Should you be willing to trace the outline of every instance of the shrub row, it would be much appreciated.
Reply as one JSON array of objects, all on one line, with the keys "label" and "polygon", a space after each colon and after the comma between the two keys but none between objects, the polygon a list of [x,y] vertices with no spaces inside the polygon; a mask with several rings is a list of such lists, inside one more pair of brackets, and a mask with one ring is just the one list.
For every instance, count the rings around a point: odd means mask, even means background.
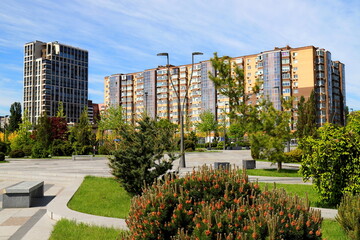
[{"label": "shrub row", "polygon": [[166,177],[164,181],[159,180],[149,188],[145,189],[143,195],[133,198],[127,223],[130,230],[127,236],[123,235],[121,239],[267,239],[267,236],[271,239],[321,239],[321,232],[320,228],[322,220],[319,211],[310,211],[308,201],[287,195],[284,190],[277,189],[270,191],[266,188],[262,193],[257,183],[249,183],[246,173],[240,175],[237,169],[229,170],[214,170],[205,167],[181,179],[174,176]]}]

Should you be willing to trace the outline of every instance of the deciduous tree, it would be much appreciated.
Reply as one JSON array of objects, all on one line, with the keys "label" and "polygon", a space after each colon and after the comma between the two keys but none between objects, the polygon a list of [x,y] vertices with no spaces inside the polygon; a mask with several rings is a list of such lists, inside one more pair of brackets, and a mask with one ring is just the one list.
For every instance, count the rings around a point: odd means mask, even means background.
[{"label": "deciduous tree", "polygon": [[22,115],[21,106],[20,102],[15,102],[11,105],[10,110],[9,124],[7,129],[9,132],[13,132],[19,129],[19,124],[21,123]]},{"label": "deciduous tree", "polygon": [[205,111],[200,114],[200,120],[196,125],[197,128],[200,132],[204,132],[209,138],[209,147],[211,147],[211,145],[210,136],[212,131],[216,131],[218,126],[215,116],[211,111]]}]

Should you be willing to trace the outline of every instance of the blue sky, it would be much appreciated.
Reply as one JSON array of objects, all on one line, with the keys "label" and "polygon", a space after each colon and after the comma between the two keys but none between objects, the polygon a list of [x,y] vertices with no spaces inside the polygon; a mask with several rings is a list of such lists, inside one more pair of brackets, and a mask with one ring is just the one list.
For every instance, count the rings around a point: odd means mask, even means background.
[{"label": "blue sky", "polygon": [[169,52],[171,64],[177,65],[191,63],[191,52],[198,51],[204,52],[204,56],[196,56],[197,61],[209,59],[215,51],[222,55],[228,55],[233,57],[256,53],[288,45],[295,47],[311,45],[324,48],[332,52],[332,60],[339,60],[346,64],[346,77],[347,105],[355,110],[360,110],[360,76],[359,72],[360,56],[360,1],[356,0],[286,0],[260,0],[254,1],[232,0],[88,0],[2,0],[0,10],[0,115],[9,114],[10,105],[16,101],[22,102],[23,44],[36,40],[47,42],[55,41],[89,50],[89,98],[98,103],[103,103],[103,77],[111,74],[135,72],[165,64],[165,58],[155,56],[160,52]]}]

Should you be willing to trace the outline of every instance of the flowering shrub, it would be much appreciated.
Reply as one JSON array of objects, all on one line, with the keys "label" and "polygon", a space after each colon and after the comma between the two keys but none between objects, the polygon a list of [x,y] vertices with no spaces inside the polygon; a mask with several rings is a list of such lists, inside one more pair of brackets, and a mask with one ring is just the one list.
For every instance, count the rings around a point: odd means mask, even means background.
[{"label": "flowering shrub", "polygon": [[266,187],[262,193],[257,183],[249,183],[246,173],[240,175],[237,169],[227,170],[214,170],[205,167],[181,179],[174,176],[166,178],[163,182],[159,181],[144,191],[143,195],[134,197],[127,222],[131,234],[122,238],[129,239],[264,239],[310,239],[321,239],[321,233],[320,228],[322,219],[319,212],[310,211],[307,200],[300,199],[296,196],[289,196],[282,190],[276,189],[270,192]]}]

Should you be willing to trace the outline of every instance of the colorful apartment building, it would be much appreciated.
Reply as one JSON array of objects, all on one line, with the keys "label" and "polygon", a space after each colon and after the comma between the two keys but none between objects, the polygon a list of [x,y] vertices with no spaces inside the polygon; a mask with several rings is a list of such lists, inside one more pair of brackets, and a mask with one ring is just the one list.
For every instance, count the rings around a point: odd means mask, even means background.
[{"label": "colorful apartment building", "polygon": [[[249,97],[248,104],[254,104],[265,97],[272,101],[276,109],[282,110],[281,98],[288,99],[292,96],[294,109],[293,114],[294,123],[291,128],[296,129],[297,107],[301,96],[308,98],[313,90],[316,96],[317,118],[319,126],[329,122],[344,124],[344,109],[346,105],[345,90],[345,69],[344,64],[338,61],[332,61],[330,52],[323,49],[310,46],[294,48],[286,47],[263,52],[256,54],[231,58],[232,67],[236,65],[244,70],[246,93]],[[228,98],[218,93],[209,77],[209,72],[215,73],[210,60],[195,63],[193,70],[191,64],[178,66],[163,66],[134,73],[122,74],[115,74],[105,77],[105,105],[121,105],[128,122],[134,121],[145,109],[152,118],[166,118],[175,123],[179,123],[180,106],[185,101],[185,111],[187,116],[184,120],[193,123],[198,122],[200,113],[206,110],[211,110],[219,121],[223,121],[225,114],[228,110]],[[260,79],[262,83],[259,93],[254,93],[253,88]],[[189,85],[189,91],[186,97],[186,86]],[[179,102],[178,95],[180,96],[181,104]]]}]

